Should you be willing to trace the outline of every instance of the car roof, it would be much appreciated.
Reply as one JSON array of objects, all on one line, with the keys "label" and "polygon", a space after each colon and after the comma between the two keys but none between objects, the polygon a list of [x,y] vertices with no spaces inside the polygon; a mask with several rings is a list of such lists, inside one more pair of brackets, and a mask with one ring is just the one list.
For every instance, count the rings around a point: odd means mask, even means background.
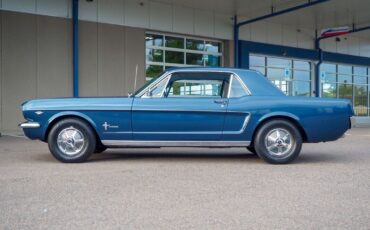
[{"label": "car roof", "polygon": [[205,72],[209,71],[210,72],[214,71],[227,72],[233,73],[239,76],[241,79],[247,86],[249,90],[253,95],[266,96],[285,96],[285,94],[279,89],[269,80],[261,73],[258,71],[246,69],[242,69],[226,67],[177,67],[171,68],[166,70],[166,72],[170,72],[185,71],[183,72],[190,71],[200,71]]}]

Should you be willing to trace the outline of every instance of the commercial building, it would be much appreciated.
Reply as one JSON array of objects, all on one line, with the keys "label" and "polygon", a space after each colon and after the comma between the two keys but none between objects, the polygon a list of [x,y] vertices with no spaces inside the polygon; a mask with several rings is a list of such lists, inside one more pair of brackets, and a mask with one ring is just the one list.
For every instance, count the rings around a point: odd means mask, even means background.
[{"label": "commercial building", "polygon": [[[0,133],[19,132],[17,125],[23,120],[20,110],[21,102],[34,98],[84,96],[104,96],[125,95],[167,68],[178,66],[235,66],[254,69],[262,72],[287,94],[295,96],[317,96],[337,98],[347,98],[352,100],[359,123],[369,123],[370,71],[370,6],[369,0],[318,0],[314,1],[288,0],[135,0],[0,0]],[[343,27],[348,34],[320,39],[321,29]]]}]

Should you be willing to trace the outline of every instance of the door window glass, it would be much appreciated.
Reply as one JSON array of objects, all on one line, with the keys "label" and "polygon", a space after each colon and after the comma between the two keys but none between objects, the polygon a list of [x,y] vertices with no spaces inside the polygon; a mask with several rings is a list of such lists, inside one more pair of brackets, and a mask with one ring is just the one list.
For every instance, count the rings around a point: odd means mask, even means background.
[{"label": "door window glass", "polygon": [[224,95],[225,87],[229,79],[230,74],[224,73],[205,73],[201,72],[197,73],[187,73],[182,72],[173,74],[171,79],[166,90],[168,97],[221,97]]},{"label": "door window glass", "polygon": [[185,96],[195,96],[216,97],[221,97],[222,81],[220,80],[180,80],[173,82],[169,92],[168,97]]}]

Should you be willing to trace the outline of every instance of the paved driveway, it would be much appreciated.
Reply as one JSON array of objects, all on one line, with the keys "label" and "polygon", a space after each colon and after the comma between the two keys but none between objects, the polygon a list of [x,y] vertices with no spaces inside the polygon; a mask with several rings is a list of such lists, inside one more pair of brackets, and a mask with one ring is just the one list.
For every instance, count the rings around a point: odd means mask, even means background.
[{"label": "paved driveway", "polygon": [[135,149],[113,150],[93,157],[88,163],[78,164],[63,164],[56,161],[49,153],[46,144],[15,137],[0,137],[0,229],[181,229],[260,229],[293,228],[316,229],[325,227],[331,229],[370,229],[370,129],[354,129],[344,138],[336,142],[304,145],[301,156],[293,165],[271,165],[264,163],[243,149]]}]

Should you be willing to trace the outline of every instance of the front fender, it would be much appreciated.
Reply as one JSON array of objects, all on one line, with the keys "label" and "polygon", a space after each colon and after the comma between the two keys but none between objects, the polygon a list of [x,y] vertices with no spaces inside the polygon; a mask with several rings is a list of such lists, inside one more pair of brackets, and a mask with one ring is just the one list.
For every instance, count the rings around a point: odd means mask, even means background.
[{"label": "front fender", "polygon": [[96,129],[96,124],[90,117],[83,113],[75,111],[62,111],[64,112],[59,112],[50,117],[45,125],[44,131],[43,133],[42,140],[46,140],[47,131],[50,129],[50,125],[52,125],[58,120],[61,118],[66,117],[75,117],[80,118],[83,120],[84,120],[90,124],[95,131]]}]

